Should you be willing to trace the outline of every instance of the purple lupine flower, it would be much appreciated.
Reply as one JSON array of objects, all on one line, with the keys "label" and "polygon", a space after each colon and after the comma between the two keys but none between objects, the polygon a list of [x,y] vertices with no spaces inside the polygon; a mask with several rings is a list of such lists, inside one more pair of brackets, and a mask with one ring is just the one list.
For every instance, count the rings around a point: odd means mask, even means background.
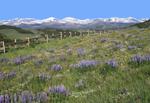
[{"label": "purple lupine flower", "polygon": [[13,63],[17,65],[19,65],[25,63],[25,62],[33,59],[35,57],[33,56],[28,55],[26,56],[20,56],[13,59]]},{"label": "purple lupine flower", "polygon": [[24,60],[20,57],[16,57],[18,58],[13,59],[13,63],[17,65],[23,64],[24,62]]},{"label": "purple lupine flower", "polygon": [[146,55],[142,58],[144,58],[144,61],[149,62],[150,62],[150,55]]},{"label": "purple lupine flower", "polygon": [[0,58],[0,63],[8,63],[9,61],[9,59],[7,58]]},{"label": "purple lupine flower", "polygon": [[42,73],[40,74],[39,74],[38,78],[43,81],[48,80],[52,77],[51,76],[47,74],[43,73]]},{"label": "purple lupine flower", "polygon": [[62,66],[58,64],[55,64],[51,66],[50,69],[51,70],[58,71],[62,70]]},{"label": "purple lupine flower", "polygon": [[16,76],[16,72],[12,71],[8,73],[6,73],[0,72],[0,79],[6,79],[4,78],[9,79],[14,78]]},{"label": "purple lupine flower", "polygon": [[142,56],[137,54],[137,55],[132,56],[131,58],[131,62],[141,64],[141,63],[150,62],[150,55],[146,55]]},{"label": "purple lupine flower", "polygon": [[77,50],[77,54],[80,58],[80,56],[84,56],[85,54],[86,53],[84,48],[78,48]]},{"label": "purple lupine flower", "polygon": [[117,61],[113,59],[108,61],[107,60],[106,64],[111,67],[114,68],[116,68],[118,65]]},{"label": "purple lupine flower", "polygon": [[24,103],[31,103],[33,98],[32,99],[32,94],[28,91],[23,91],[21,95],[21,102]]},{"label": "purple lupine flower", "polygon": [[32,101],[38,102],[39,100],[38,101],[39,98],[38,93],[36,94],[32,94]]},{"label": "purple lupine flower", "polygon": [[47,103],[48,99],[48,96],[46,92],[40,92],[39,94],[38,92],[37,98],[38,100],[37,101],[41,103]]},{"label": "purple lupine flower", "polygon": [[14,78],[16,76],[16,72],[14,71],[12,71],[6,74],[7,79],[8,78]]},{"label": "purple lupine flower", "polygon": [[128,46],[128,50],[132,50],[138,48],[135,46]]},{"label": "purple lupine flower", "polygon": [[19,96],[15,93],[13,96],[13,103],[17,103],[19,99]]},{"label": "purple lupine flower", "polygon": [[57,86],[51,87],[50,87],[48,91],[50,92],[48,93],[55,94],[62,94],[66,96],[70,95],[69,94],[69,90],[64,87],[66,86],[62,85]]},{"label": "purple lupine flower", "polygon": [[124,45],[120,44],[117,44],[116,47],[118,49],[120,49],[124,48]]},{"label": "purple lupine flower", "polygon": [[93,60],[83,60],[79,62],[79,66],[82,68],[86,68],[95,66],[99,63],[97,61]]},{"label": "purple lupine flower", "polygon": [[10,100],[11,99],[9,95],[7,94],[3,97],[5,97],[5,103],[11,103]]},{"label": "purple lupine flower", "polygon": [[0,72],[0,80],[5,78],[5,74],[2,72]]},{"label": "purple lupine flower", "polygon": [[131,57],[131,62],[138,63],[138,64],[143,62],[144,60],[143,56],[139,55],[133,55],[135,56]]},{"label": "purple lupine flower", "polygon": [[74,64],[70,65],[70,67],[75,68],[79,68],[83,69],[84,68],[88,68],[93,67],[98,65],[98,62],[94,60],[82,60],[81,62],[80,60],[78,64]]},{"label": "purple lupine flower", "polygon": [[4,100],[5,99],[3,95],[0,95],[0,103],[5,103]]}]

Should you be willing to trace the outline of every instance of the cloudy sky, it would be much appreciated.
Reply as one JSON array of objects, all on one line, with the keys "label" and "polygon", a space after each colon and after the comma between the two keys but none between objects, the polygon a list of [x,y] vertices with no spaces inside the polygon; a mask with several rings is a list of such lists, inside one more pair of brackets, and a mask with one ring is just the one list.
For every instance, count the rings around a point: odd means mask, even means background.
[{"label": "cloudy sky", "polygon": [[150,0],[1,0],[0,3],[0,19],[4,19],[21,18],[34,18],[41,19],[49,17],[63,18],[66,17],[73,17],[82,19],[89,18],[100,18],[119,17],[126,17],[145,18],[150,18],[150,12],[149,14],[150,6]]}]

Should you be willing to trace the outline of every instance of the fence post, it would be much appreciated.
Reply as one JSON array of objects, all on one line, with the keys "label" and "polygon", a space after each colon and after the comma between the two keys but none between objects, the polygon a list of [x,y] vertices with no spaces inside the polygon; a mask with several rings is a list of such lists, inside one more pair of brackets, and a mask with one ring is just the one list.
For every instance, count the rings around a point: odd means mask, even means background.
[{"label": "fence post", "polygon": [[47,44],[49,41],[49,37],[50,36],[46,35],[46,40]]},{"label": "fence post", "polygon": [[56,37],[54,33],[52,33],[52,37],[51,35],[52,39],[53,39],[57,38]]},{"label": "fence post", "polygon": [[77,32],[75,32],[75,36],[77,36]]},{"label": "fence post", "polygon": [[2,41],[3,49],[4,54],[6,51],[5,45],[4,41]]},{"label": "fence post", "polygon": [[27,46],[30,46],[30,39],[31,38],[27,37]]},{"label": "fence post", "polygon": [[82,32],[80,32],[80,36],[82,36]]},{"label": "fence post", "polygon": [[66,38],[66,33],[65,31],[63,37]]},{"label": "fence post", "polygon": [[102,33],[101,32],[100,30],[100,37]]},{"label": "fence post", "polygon": [[60,32],[60,37],[61,41],[63,38],[63,34],[64,33]]},{"label": "fence post", "polygon": [[94,30],[93,32],[94,36],[96,34],[96,30]]},{"label": "fence post", "polygon": [[35,42],[38,43],[39,43],[38,40],[38,36],[35,36]]},{"label": "fence post", "polygon": [[69,37],[72,37],[72,32],[69,32],[70,36],[69,34]]},{"label": "fence post", "polygon": [[14,43],[15,48],[17,48],[17,44],[16,46],[17,42],[17,40],[15,38]]},{"label": "fence post", "polygon": [[88,36],[90,36],[90,31],[88,29]]}]

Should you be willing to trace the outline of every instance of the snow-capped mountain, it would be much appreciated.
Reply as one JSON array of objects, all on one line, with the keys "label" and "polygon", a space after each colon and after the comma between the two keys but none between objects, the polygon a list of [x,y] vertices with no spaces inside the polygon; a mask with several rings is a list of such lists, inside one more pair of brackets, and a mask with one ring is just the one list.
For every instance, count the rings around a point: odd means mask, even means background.
[{"label": "snow-capped mountain", "polygon": [[9,20],[6,20],[0,21],[0,24],[6,25],[10,25],[15,26],[23,24],[40,24],[50,22],[52,22],[56,20],[56,18],[51,17],[49,18],[48,18],[40,20],[32,18],[17,18]]},{"label": "snow-capped mountain", "polygon": [[66,28],[79,28],[85,26],[83,27],[88,27],[89,25],[91,26],[96,25],[113,24],[131,24],[143,22],[148,19],[137,19],[132,17],[124,18],[113,17],[111,18],[103,18],[87,19],[79,19],[71,17],[66,17],[62,19],[58,19],[53,17],[48,17],[50,18],[43,19],[39,20],[41,19],[27,18],[17,18],[9,20],[0,20],[0,25],[8,25],[20,27],[27,28],[42,28],[49,27],[54,28],[52,27],[56,28],[60,28],[58,27],[63,28],[63,27]]},{"label": "snow-capped mountain", "polygon": [[67,17],[61,20],[62,21],[65,23],[70,23],[83,24],[87,24],[92,22],[94,20],[92,19],[81,19],[83,20],[71,17]]},{"label": "snow-capped mountain", "polygon": [[121,23],[135,23],[144,22],[140,19],[137,19],[132,17],[124,18],[112,17],[114,18],[107,18],[105,19],[101,18],[102,21],[108,22]]}]

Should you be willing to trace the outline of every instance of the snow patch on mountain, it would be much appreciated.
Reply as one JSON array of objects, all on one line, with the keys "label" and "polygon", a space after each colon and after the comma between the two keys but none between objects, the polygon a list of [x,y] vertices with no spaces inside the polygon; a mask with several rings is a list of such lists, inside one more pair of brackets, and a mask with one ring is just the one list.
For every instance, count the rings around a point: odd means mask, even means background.
[{"label": "snow patch on mountain", "polygon": [[29,25],[36,24],[41,24],[45,23],[49,24],[53,23],[52,24],[58,23],[56,24],[80,24],[78,25],[82,24],[86,24],[98,22],[116,23],[136,23],[143,22],[148,19],[137,19],[132,17],[124,18],[113,17],[111,18],[103,18],[87,19],[79,19],[71,17],[66,17],[62,19],[58,19],[54,17],[48,17],[50,18],[43,19],[39,20],[41,19],[27,18],[17,18],[9,20],[2,20],[0,21],[0,25],[8,25],[17,26],[23,24]]}]

